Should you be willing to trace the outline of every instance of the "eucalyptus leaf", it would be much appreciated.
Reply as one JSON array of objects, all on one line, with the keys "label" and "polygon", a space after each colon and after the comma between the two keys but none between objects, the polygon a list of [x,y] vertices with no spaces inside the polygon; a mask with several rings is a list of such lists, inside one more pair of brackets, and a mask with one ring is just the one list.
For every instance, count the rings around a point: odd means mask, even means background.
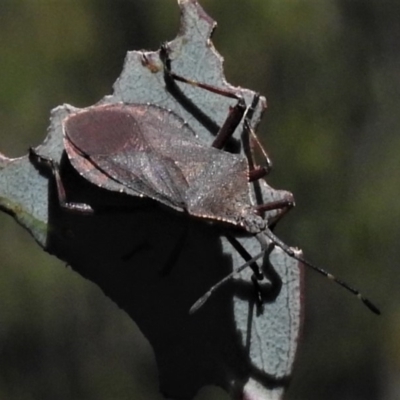
[{"label": "eucalyptus leaf", "polygon": [[[27,156],[15,159],[0,156],[0,207],[28,230],[43,249],[63,260],[84,277],[94,282],[136,322],[153,347],[159,370],[161,391],[169,398],[191,399],[203,385],[213,384],[222,387],[236,399],[280,399],[290,379],[299,336],[301,312],[301,276],[299,264],[276,247],[271,255],[271,262],[280,283],[279,291],[265,304],[263,313],[257,313],[251,271],[244,271],[219,291],[195,315],[189,316],[190,306],[214,284],[244,262],[215,225],[172,211],[150,199],[116,195],[87,182],[66,161],[62,138],[62,120],[78,109],[63,104],[52,111],[47,137],[36,151],[62,165],[62,175],[69,201],[83,202],[96,206],[112,206],[113,211],[87,216],[68,213],[59,207],[54,180],[50,173],[32,162]],[[188,122],[203,143],[211,144],[217,130],[236,101],[186,84],[178,84],[184,101],[166,90],[163,68],[158,52],[128,51],[122,73],[114,85],[114,93],[103,98],[98,104],[123,102],[128,103],[153,104],[171,110]],[[255,92],[229,85],[224,78],[221,56],[215,51],[210,38],[216,25],[195,0],[180,0],[181,25],[179,34],[169,45],[173,71],[182,76],[241,94],[249,104]],[[262,181],[252,187],[255,202],[261,200],[265,203],[286,198],[289,192],[275,190]],[[240,235],[236,238],[251,255],[259,253],[259,244],[254,238]],[[257,126],[266,106],[265,98],[261,97],[252,119],[253,129]],[[232,151],[240,151],[240,126],[232,143]],[[265,218],[272,218],[276,213],[270,212]],[[273,282],[266,282],[262,285],[268,288]],[[171,259],[175,262],[166,270]]]}]

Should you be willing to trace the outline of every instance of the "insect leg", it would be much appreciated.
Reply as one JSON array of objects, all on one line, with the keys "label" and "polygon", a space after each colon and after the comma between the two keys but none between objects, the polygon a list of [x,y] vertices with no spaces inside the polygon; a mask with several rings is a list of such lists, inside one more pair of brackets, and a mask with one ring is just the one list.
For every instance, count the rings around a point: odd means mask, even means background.
[{"label": "insect leg", "polygon": [[[240,243],[239,241],[227,232],[224,232],[224,236],[226,237],[229,242],[244,260],[247,261],[251,260],[251,256],[247,251]],[[254,262],[249,265],[253,272],[253,276],[254,276],[256,280],[262,280],[264,277],[260,269],[260,268],[256,262]]]},{"label": "insect leg", "polygon": [[244,99],[240,98],[235,106],[230,109],[227,118],[218,132],[211,146],[218,149],[223,149],[227,143],[227,141],[231,138],[241,121],[246,110],[246,105]]},{"label": "insect leg", "polygon": [[[267,247],[263,258],[262,269],[263,274],[265,278],[267,278],[270,283],[267,291],[261,291],[261,287],[258,282],[258,292],[259,297],[257,299],[257,314],[258,316],[262,314],[264,309],[264,304],[267,302],[272,302],[276,299],[280,292],[282,287],[282,279],[276,271],[270,260],[270,256],[275,246],[275,244],[271,242]],[[253,283],[254,281],[252,276]]]},{"label": "insect leg", "polygon": [[[267,299],[275,299],[279,293],[282,285],[279,277],[275,271],[269,260],[269,256],[275,246],[272,242],[265,252],[261,271],[256,261],[249,265],[249,266],[253,271],[251,278],[255,293],[255,301],[257,309],[257,315],[261,315],[263,311],[263,304]],[[246,262],[252,259],[251,255],[247,251],[234,237],[227,233],[225,236],[231,244]],[[262,287],[259,282],[266,278],[270,281],[271,285],[268,285],[268,291],[266,292]]]},{"label": "insect leg", "polygon": [[[182,106],[194,116],[212,133],[216,135],[214,142],[212,143],[212,147],[220,149],[224,148],[228,141],[231,137],[242,120],[247,108],[246,104],[242,96],[236,92],[214,86],[189,79],[176,74],[171,71],[171,61],[168,54],[169,49],[167,44],[162,44],[160,51],[160,57],[164,65],[164,78],[168,91],[176,98],[181,101]],[[219,95],[237,100],[237,104],[230,109],[227,117],[221,128],[200,110],[199,108],[188,99],[187,99],[175,82],[178,81],[195,86]]]},{"label": "insect leg", "polygon": [[[228,232],[224,232],[224,235],[230,243],[245,261],[250,263],[248,266],[252,269],[253,273],[251,277],[255,292],[255,296],[257,308],[257,313],[261,315],[263,308],[263,304],[266,300],[271,301],[279,294],[282,285],[279,277],[269,261],[269,256],[275,246],[272,242],[265,251],[264,260],[261,269],[257,263],[235,237],[234,237]],[[262,279],[267,278],[271,284],[268,287],[267,291],[259,284]],[[219,286],[221,281],[215,285],[215,286]],[[222,281],[226,282],[225,277]]]},{"label": "insect leg", "polygon": [[171,79],[185,83],[202,88],[206,90],[223,96],[239,100],[242,96],[237,94],[236,92],[225,89],[222,89],[214,86],[189,79],[176,74],[171,70],[171,61],[169,57],[169,48],[167,43],[163,43],[160,49],[160,58],[164,65],[164,69],[166,76],[167,74],[167,79]]},{"label": "insect leg", "polygon": [[[257,92],[254,96],[251,104],[248,108],[245,115],[243,126],[242,139],[243,149],[248,161],[249,167],[249,181],[253,182],[267,175],[271,171],[272,167],[272,162],[268,155],[251,126],[251,120],[259,101],[260,96]],[[263,166],[255,166],[254,159],[252,147],[252,143],[256,144],[262,155],[264,159],[265,165]]]},{"label": "insect leg", "polygon": [[291,196],[290,198],[278,200],[273,202],[258,205],[254,206],[254,210],[255,210],[257,214],[263,217],[265,212],[272,211],[276,211],[276,215],[272,217],[268,218],[268,226],[271,231],[273,231],[278,222],[293,208],[295,204],[293,199]]},{"label": "insect leg", "polygon": [[[168,90],[176,97],[185,97],[174,81],[178,81],[195,86],[220,95],[238,100],[237,104],[231,108],[226,119],[221,128],[216,131],[216,125],[210,126],[208,117],[192,103],[190,106],[186,103],[184,107],[191,111],[195,110],[194,114],[201,114],[202,118],[209,123],[204,125],[212,132],[216,132],[216,137],[211,146],[220,149],[224,148],[230,138],[231,138],[242,119],[244,114],[246,114],[244,121],[244,127],[242,139],[245,154],[249,162],[249,168],[250,174],[249,179],[251,182],[259,179],[269,173],[272,167],[272,163],[267,153],[261,144],[251,126],[250,122],[259,101],[260,95],[256,93],[251,104],[247,109],[243,96],[233,91],[219,88],[214,86],[189,79],[176,74],[171,69],[171,61],[169,57],[169,48],[167,42],[161,46],[160,53],[160,58],[164,65],[164,77]],[[262,153],[265,160],[265,166],[255,166],[250,144],[250,139],[255,143]]]},{"label": "insect leg", "polygon": [[189,313],[192,314],[202,307],[205,303],[216,290],[231,279],[234,276],[239,273],[252,264],[260,258],[265,254],[266,249],[263,249],[262,251],[252,258],[233,271],[228,275],[213,286],[199,299],[195,302],[193,306],[190,308]]},{"label": "insect leg", "polygon": [[275,247],[275,243],[272,242],[268,244],[265,254],[262,266],[263,275],[272,283],[269,289],[268,294],[263,296],[264,302],[268,301],[270,302],[276,299],[280,292],[282,287],[282,282],[281,278],[273,266],[270,259],[271,254]]},{"label": "insect leg", "polygon": [[269,211],[278,210],[284,210],[282,211],[284,214],[288,211],[294,206],[294,201],[292,196],[288,197],[288,198],[275,201],[267,203],[254,206],[255,211],[260,215],[265,212]]},{"label": "insect leg", "polygon": [[29,158],[32,162],[46,167],[50,169],[55,179],[57,189],[58,199],[60,207],[72,212],[86,214],[93,214],[94,212],[93,208],[89,205],[85,203],[81,203],[69,202],[66,199],[66,192],[60,175],[59,166],[55,161],[50,158],[44,157],[38,154],[36,150],[30,147],[29,152]]}]

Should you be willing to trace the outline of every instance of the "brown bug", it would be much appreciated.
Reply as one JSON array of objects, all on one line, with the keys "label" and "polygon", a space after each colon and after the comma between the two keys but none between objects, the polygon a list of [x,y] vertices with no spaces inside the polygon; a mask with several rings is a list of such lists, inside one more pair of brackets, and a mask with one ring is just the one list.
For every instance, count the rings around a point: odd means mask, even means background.
[{"label": "brown bug", "polygon": [[[178,211],[186,213],[190,218],[199,218],[239,229],[255,237],[261,245],[262,251],[252,258],[246,254],[247,262],[237,270],[214,286],[190,309],[195,312],[210,296],[215,290],[235,273],[250,265],[255,273],[256,281],[264,278],[254,261],[271,251],[270,242],[282,249],[285,253],[339,284],[354,294],[374,313],[380,314],[379,310],[357,290],[307,261],[273,234],[269,226],[270,222],[262,217],[261,211],[278,210],[285,212],[292,204],[292,200],[288,199],[256,206],[251,203],[249,183],[268,173],[270,165],[268,157],[265,167],[254,167],[245,156],[224,151],[224,146],[244,118],[244,128],[248,135],[253,134],[249,122],[251,111],[239,95],[209,85],[191,81],[172,73],[166,46],[161,49],[161,56],[164,61],[166,82],[170,87],[176,79],[219,94],[237,99],[237,105],[231,109],[225,122],[219,131],[211,147],[207,146],[196,138],[195,132],[174,112],[152,104],[107,104],[94,106],[70,115],[63,121],[64,147],[70,162],[79,174],[98,187],[135,196],[150,198]],[[31,149],[31,156],[51,165],[56,180],[60,205],[64,208],[77,212],[92,213],[92,207],[87,204],[67,202],[58,166],[53,160],[45,159]],[[256,95],[252,107],[259,101]]]}]

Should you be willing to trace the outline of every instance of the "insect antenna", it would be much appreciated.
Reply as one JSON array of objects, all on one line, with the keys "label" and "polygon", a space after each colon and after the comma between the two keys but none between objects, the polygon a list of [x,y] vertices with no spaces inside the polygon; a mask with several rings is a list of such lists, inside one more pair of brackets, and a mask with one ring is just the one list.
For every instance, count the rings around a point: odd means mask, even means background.
[{"label": "insect antenna", "polygon": [[297,254],[294,250],[283,242],[267,228],[262,233],[258,233],[256,237],[259,241],[262,247],[262,248],[266,248],[267,244],[264,235],[266,236],[274,243],[283,250],[286,254],[307,266],[322,275],[333,281],[347,290],[356,296],[367,307],[375,314],[380,315],[381,313],[379,309],[368,299],[363,296],[358,290],[350,286],[345,282],[331,274],[325,270],[312,264],[302,257]]},{"label": "insect antenna", "polygon": [[191,314],[195,313],[200,308],[201,308],[210,297],[217,289],[239,273],[263,256],[267,249],[266,247],[259,253],[254,257],[244,263],[222,279],[213,286],[200,298],[196,301],[190,309],[189,312]]},{"label": "insect antenna", "polygon": [[192,314],[199,310],[216,290],[236,275],[242,271],[264,255],[265,252],[268,251],[268,245],[265,236],[269,239],[276,245],[282,249],[286,254],[322,275],[333,281],[355,295],[369,310],[378,315],[381,314],[380,310],[368,299],[361,294],[358,290],[350,286],[345,282],[337,278],[325,270],[312,264],[302,257],[297,254],[294,250],[283,242],[267,228],[262,232],[257,234],[256,237],[260,243],[263,250],[255,256],[237,268],[214,285],[199,299],[198,299],[190,309],[188,313]]}]

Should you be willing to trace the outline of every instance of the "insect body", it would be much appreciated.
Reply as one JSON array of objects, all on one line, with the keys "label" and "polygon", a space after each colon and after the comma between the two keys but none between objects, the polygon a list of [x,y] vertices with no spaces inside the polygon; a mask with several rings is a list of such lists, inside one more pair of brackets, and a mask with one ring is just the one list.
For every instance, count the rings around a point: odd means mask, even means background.
[{"label": "insect body", "polygon": [[[247,157],[223,151],[224,146],[242,121],[245,133],[259,143],[250,126],[251,115],[258,102],[259,96],[255,95],[251,106],[247,107],[242,97],[234,92],[184,78],[171,72],[168,45],[163,45],[159,54],[164,66],[164,76],[167,90],[178,99],[182,93],[174,82],[178,81],[196,86],[223,96],[236,99],[237,103],[230,111],[211,147],[198,140],[194,131],[176,113],[152,104],[108,104],[93,106],[70,115],[62,122],[64,147],[72,165],[80,175],[98,187],[135,196],[150,198],[178,211],[184,212],[190,216],[230,225],[254,236],[261,244],[262,252],[252,258],[234,238],[226,237],[247,261],[231,275],[248,266],[254,270],[253,283],[264,278],[253,261],[271,251],[271,243],[281,248],[285,253],[339,284],[357,296],[369,309],[378,314],[379,310],[357,290],[323,270],[311,264],[272,233],[268,220],[262,217],[263,211],[278,210],[278,217],[293,205],[293,198],[253,206],[250,195],[250,182],[263,176],[270,170],[270,161],[261,146],[266,162],[266,167],[256,167],[249,152],[244,149]],[[45,159],[31,149],[30,154],[36,160],[50,163],[56,180],[60,205],[70,210],[92,214],[93,210],[89,204],[68,203],[58,167],[53,160]],[[192,311],[197,310],[230,275],[214,286],[192,307]],[[143,63],[149,62],[144,58]]]},{"label": "insect body", "polygon": [[251,212],[248,182],[248,166],[245,157],[206,146],[196,138],[194,131],[179,117],[172,112],[154,105],[126,104],[119,103],[92,107],[67,117],[64,123],[64,146],[71,163],[83,177],[98,186],[132,195],[151,198],[177,210],[185,212],[193,216],[244,226],[246,222],[245,214]]}]

